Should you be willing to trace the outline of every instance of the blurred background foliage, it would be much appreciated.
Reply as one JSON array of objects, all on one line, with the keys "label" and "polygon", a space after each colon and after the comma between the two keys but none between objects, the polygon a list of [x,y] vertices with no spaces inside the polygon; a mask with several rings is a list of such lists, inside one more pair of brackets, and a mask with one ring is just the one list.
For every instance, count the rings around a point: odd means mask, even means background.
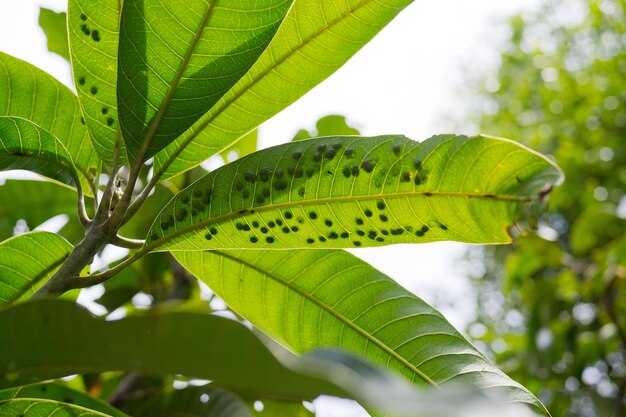
[{"label": "blurred background foliage", "polygon": [[513,246],[473,248],[468,256],[477,292],[477,318],[466,331],[511,377],[535,392],[555,416],[626,416],[626,238],[624,234],[626,211],[626,62],[626,0],[576,0],[572,1],[550,1],[535,15],[518,16],[509,21],[511,37],[504,47],[497,72],[482,79],[472,112],[479,131],[513,138],[555,158],[566,173],[566,182],[552,193],[548,214],[542,217],[536,233],[521,234]]}]

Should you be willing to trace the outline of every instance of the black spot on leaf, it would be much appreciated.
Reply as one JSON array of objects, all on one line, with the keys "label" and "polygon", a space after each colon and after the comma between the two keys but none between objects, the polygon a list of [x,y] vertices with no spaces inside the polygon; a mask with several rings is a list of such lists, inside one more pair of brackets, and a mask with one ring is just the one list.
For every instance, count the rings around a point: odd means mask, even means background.
[{"label": "black spot on leaf", "polygon": [[267,234],[269,230],[268,229],[267,227],[261,227],[260,230],[263,234]]},{"label": "black spot on leaf", "polygon": [[329,219],[325,219],[324,223],[327,227],[331,227],[333,224],[333,222]]},{"label": "black spot on leaf", "polygon": [[106,122],[107,126],[112,126],[114,123],[114,119],[110,117],[106,119]]},{"label": "black spot on leaf", "polygon": [[293,153],[292,156],[294,160],[300,160],[302,157],[302,152],[297,151]]},{"label": "black spot on leaf", "polygon": [[388,221],[388,217],[385,215],[379,215],[379,217],[382,222],[386,222]]},{"label": "black spot on leaf", "polygon": [[87,36],[88,36],[92,33],[91,32],[85,23],[80,26],[81,31]]},{"label": "black spot on leaf", "polygon": [[348,232],[344,232],[342,233],[341,233],[340,237],[345,239],[346,238],[350,237],[349,236],[349,233]]},{"label": "black spot on leaf", "polygon": [[80,76],[82,77],[79,77],[78,81],[79,85],[83,86],[84,84],[85,86],[86,80],[84,76]]},{"label": "black spot on leaf", "polygon": [[370,160],[366,160],[361,163],[361,168],[365,170],[367,173],[371,173],[373,171],[374,167],[374,163]]},{"label": "black spot on leaf", "polygon": [[252,182],[256,181],[257,176],[256,175],[254,172],[250,171],[246,171],[244,174],[245,181]]},{"label": "black spot on leaf", "polygon": [[286,219],[290,219],[294,216],[293,215],[290,211],[286,211],[284,214],[284,216]]},{"label": "black spot on leaf", "polygon": [[361,242],[359,241],[353,241],[353,245],[356,247],[357,247],[361,246]]},{"label": "black spot on leaf", "polygon": [[276,226],[275,222],[271,221],[267,223],[267,226],[270,228],[274,228]]},{"label": "black spot on leaf", "polygon": [[252,243],[256,243],[258,242],[258,238],[255,236],[251,236],[250,238],[250,242]]},{"label": "black spot on leaf", "polygon": [[348,158],[352,158],[350,157],[354,156],[354,149],[349,148],[344,151],[344,156]]},{"label": "black spot on leaf", "polygon": [[318,216],[316,212],[312,211],[308,213],[308,215],[310,219],[314,220],[317,219]]},{"label": "black spot on leaf", "polygon": [[98,92],[98,90],[96,86],[92,86],[90,90],[90,92],[92,95],[96,95]]},{"label": "black spot on leaf", "polygon": [[269,237],[265,237],[267,238],[265,239],[267,243],[271,243],[270,244],[274,242],[274,238],[271,236],[267,236]]},{"label": "black spot on leaf", "polygon": [[359,218],[356,219],[356,224],[359,225],[363,225],[364,223],[363,219]]},{"label": "black spot on leaf", "polygon": [[386,207],[384,201],[381,200],[377,202],[377,208],[380,210],[384,210]]},{"label": "black spot on leaf", "polygon": [[313,244],[315,242],[314,239],[310,238],[309,238],[305,241],[309,244]]},{"label": "black spot on leaf", "polygon": [[216,235],[218,232],[216,228],[215,227],[211,227],[209,230],[212,235]]},{"label": "black spot on leaf", "polygon": [[371,210],[369,209],[365,209],[364,212],[363,212],[366,217],[372,217],[373,214]]},{"label": "black spot on leaf", "polygon": [[98,30],[95,30],[91,32],[91,36],[92,38],[95,42],[99,42],[100,40],[100,35]]},{"label": "black spot on leaf", "polygon": [[87,17],[84,13],[80,15],[80,19],[83,21],[87,21]]}]

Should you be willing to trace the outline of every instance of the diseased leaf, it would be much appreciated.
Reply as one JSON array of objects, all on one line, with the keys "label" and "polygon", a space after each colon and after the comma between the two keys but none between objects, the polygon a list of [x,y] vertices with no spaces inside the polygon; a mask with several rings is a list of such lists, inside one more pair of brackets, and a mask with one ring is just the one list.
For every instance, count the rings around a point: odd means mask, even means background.
[{"label": "diseased leaf", "polygon": [[34,417],[101,417],[107,417],[107,414],[105,414],[74,405],[56,401],[39,399],[12,399],[10,400],[0,401],[0,415],[7,416]]},{"label": "diseased leaf", "polygon": [[81,182],[86,194],[91,195],[91,188],[86,185],[93,181],[98,164],[98,160],[81,116],[77,98],[70,90],[48,74],[25,62],[0,52],[0,116],[11,116],[23,118],[29,120],[42,129],[49,132],[61,142],[71,156],[76,168],[82,175]]},{"label": "diseased leaf", "polygon": [[269,46],[246,75],[182,136],[155,157],[155,170],[159,172],[170,158],[173,162],[166,170],[165,177],[172,176],[196,166],[214,154],[220,152],[242,138],[250,131],[291,104],[338,69],[401,11],[413,0],[349,0],[337,2],[324,0],[297,0]]},{"label": "diseased leaf", "polygon": [[[244,75],[270,42],[292,1],[288,0],[262,0],[253,2],[242,0],[196,0],[181,2],[163,2],[156,0],[125,0],[120,26],[118,85],[118,104],[121,128],[131,160],[150,157],[173,141],[205,113]],[[141,153],[142,147],[146,147],[146,154]]]},{"label": "diseased leaf", "polygon": [[70,61],[68,42],[66,18],[66,13],[62,12],[58,13],[44,7],[40,7],[39,21],[38,22],[47,38],[47,47],[49,51],[57,54],[69,61]]},{"label": "diseased leaf", "polygon": [[25,220],[30,228],[34,228],[45,221],[59,214],[65,214],[69,216],[71,222],[62,229],[63,236],[80,237],[79,233],[84,231],[76,217],[76,207],[77,195],[75,191],[51,182],[45,181],[19,180],[7,180],[0,188],[0,241],[13,235],[13,230],[17,221],[21,219]]},{"label": "diseased leaf", "polygon": [[[63,238],[57,234],[46,232],[33,232],[10,238],[0,243],[0,308],[26,298],[31,295],[51,277],[72,250],[72,246]],[[10,333],[0,332],[5,335]]]},{"label": "diseased leaf", "polygon": [[520,205],[539,199],[540,190],[560,180],[560,170],[547,159],[514,142],[495,138],[443,135],[434,137],[420,144],[402,136],[356,137],[332,137],[295,142],[260,151],[215,170],[177,194],[156,219],[149,236],[149,248],[174,251],[183,250],[258,248],[332,248],[386,245],[396,243],[419,243],[448,240],[476,243],[508,243],[511,239],[506,229],[514,225]]},{"label": "diseased leaf", "polygon": [[[241,251],[174,252],[176,259],[192,273],[204,282],[236,312],[259,328],[297,352],[303,352],[322,347],[335,347],[354,352],[399,374],[420,387],[465,384],[504,396],[503,402],[524,402],[544,410],[540,402],[528,391],[501,372],[447,322],[443,316],[423,301],[404,289],[391,279],[357,258],[343,251],[320,251],[310,250],[288,251]],[[428,415],[424,404],[424,415]]]},{"label": "diseased leaf", "polygon": [[[117,69],[120,9],[122,1],[118,0],[70,0],[68,4],[68,23],[74,81],[78,94],[78,99],[91,135],[92,142],[99,156],[106,161],[112,161],[116,144],[120,139],[117,106]],[[120,142],[120,163],[124,162],[126,154]]]},{"label": "diseased leaf", "polygon": [[29,170],[68,185],[75,185],[80,179],[71,155],[62,142],[52,134],[28,120],[17,117],[0,117],[0,171],[19,169]]},{"label": "diseased leaf", "polygon": [[0,391],[0,401],[12,399],[20,399],[24,398],[37,399],[45,399],[59,401],[77,406],[84,407],[91,410],[100,412],[112,417],[128,417],[124,413],[114,407],[99,399],[91,396],[86,393],[75,390],[59,383],[43,383]]}]

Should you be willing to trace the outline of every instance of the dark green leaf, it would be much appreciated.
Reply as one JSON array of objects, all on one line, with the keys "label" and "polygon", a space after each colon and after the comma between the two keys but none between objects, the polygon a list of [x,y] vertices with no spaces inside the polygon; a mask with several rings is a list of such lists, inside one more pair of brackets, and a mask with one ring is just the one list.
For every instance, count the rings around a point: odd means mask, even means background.
[{"label": "dark green leaf", "polygon": [[107,414],[104,414],[78,406],[50,400],[30,399],[11,399],[13,400],[0,401],[0,415],[10,417],[89,417],[107,417]]},{"label": "dark green leaf", "polygon": [[120,25],[120,42],[118,80],[118,107],[120,114],[120,123],[129,156],[133,161],[139,157],[147,159],[166,146],[179,136],[214,105],[248,70],[270,42],[291,4],[291,0],[267,0],[252,2],[236,0],[198,0],[164,3],[157,0],[125,0]]},{"label": "dark green leaf", "polygon": [[57,54],[69,61],[70,61],[68,42],[66,18],[66,13],[62,12],[58,13],[44,7],[40,7],[39,21],[39,25],[45,33],[47,40],[47,47],[49,51]]},{"label": "dark green leaf", "polygon": [[340,1],[314,0],[298,0],[294,4],[270,45],[250,70],[216,105],[182,136],[155,157],[155,168],[158,172],[170,157],[174,162],[166,169],[166,176],[172,176],[199,164],[212,155],[223,150],[268,119],[288,106],[339,68],[413,0],[352,0]]},{"label": "dark green leaf", "polygon": [[[73,75],[81,107],[95,148],[101,158],[107,161],[112,160],[116,143],[120,141],[117,105],[117,67],[118,49],[120,0],[70,0],[68,4],[68,16],[69,38],[71,48]],[[121,161],[126,160],[122,142],[120,152]]]},{"label": "dark green leaf", "polygon": [[528,391],[501,372],[446,321],[441,314],[386,276],[352,255],[342,251],[301,250],[297,251],[229,251],[175,252],[176,259],[191,272],[204,282],[236,312],[270,335],[297,352],[304,352],[321,347],[336,347],[357,353],[403,376],[419,387],[464,384],[504,395],[504,402],[524,402],[543,409],[541,403]]},{"label": "dark green leaf", "polygon": [[547,159],[511,141],[486,137],[468,137],[445,135],[432,138],[420,144],[401,136],[321,138],[291,143],[260,151],[213,171],[178,194],[163,210],[152,227],[149,237],[149,247],[170,250],[196,250],[214,248],[331,248],[385,245],[395,243],[418,243],[447,240],[477,243],[506,243],[511,241],[507,229],[514,224],[520,205],[539,199],[539,191],[560,180],[560,170]]},{"label": "dark green leaf", "polygon": [[[73,247],[67,241],[57,234],[46,232],[33,232],[8,239],[0,243],[0,308],[6,304],[10,305],[31,295],[51,277],[71,251]],[[10,334],[8,333],[0,332],[2,334]]]}]

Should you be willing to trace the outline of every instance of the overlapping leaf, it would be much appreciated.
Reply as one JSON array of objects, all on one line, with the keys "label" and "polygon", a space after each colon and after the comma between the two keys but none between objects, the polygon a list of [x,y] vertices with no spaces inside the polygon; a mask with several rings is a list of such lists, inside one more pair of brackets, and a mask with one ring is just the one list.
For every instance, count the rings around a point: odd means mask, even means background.
[{"label": "overlapping leaf", "polygon": [[8,239],[0,243],[0,307],[6,304],[12,304],[31,295],[51,277],[71,251],[73,247],[66,240],[57,234],[46,232],[33,232]]},{"label": "overlapping leaf", "polygon": [[[241,0],[197,0],[181,2],[163,2],[159,0],[128,0],[124,2],[120,30],[118,82],[118,105],[121,127],[129,156],[133,161],[139,157],[148,158],[172,142],[208,110],[244,75],[270,42],[292,1],[288,0],[264,0],[252,2]],[[147,146],[147,154],[139,155],[141,146]]]},{"label": "overlapping leaf", "polygon": [[69,61],[70,57],[68,43],[66,16],[65,12],[58,13],[47,8],[41,7],[38,22],[45,34],[47,39],[47,47],[49,51],[57,54]]},{"label": "overlapping leaf", "polygon": [[172,163],[166,171],[166,176],[172,176],[199,164],[212,155],[224,149],[269,118],[281,111],[329,76],[341,66],[413,0],[350,0],[335,2],[324,0],[297,0],[268,48],[245,76],[205,115],[181,137],[155,157],[155,167],[157,171],[171,158]]},{"label": "overlapping leaf", "polygon": [[376,246],[398,243],[418,243],[447,240],[477,243],[505,243],[511,240],[506,228],[513,225],[521,205],[536,199],[539,191],[560,179],[559,169],[545,158],[511,141],[485,137],[467,137],[445,135],[432,138],[420,144],[401,136],[320,138],[282,145],[255,153],[212,172],[179,193],[163,210],[152,227],[149,237],[149,247],[173,250],[198,250],[212,248],[326,248]]},{"label": "overlapping leaf", "polygon": [[[23,61],[0,52],[0,116],[11,116],[23,118],[31,121],[40,128],[49,132],[60,141],[71,156],[77,169],[82,175],[81,183],[87,184],[95,174],[98,162],[86,128],[82,119],[76,96],[66,87],[46,73]],[[90,187],[84,186],[86,193],[90,193]]]},{"label": "overlapping leaf", "polygon": [[[70,0],[68,6],[68,26],[71,49],[73,74],[80,104],[95,148],[101,158],[107,161],[112,160],[116,144],[120,138],[117,108],[117,66],[120,10],[121,0],[100,0],[96,2],[88,0]],[[125,158],[125,152],[121,149],[120,154],[122,163]]]},{"label": "overlapping leaf", "polygon": [[389,278],[357,258],[343,251],[320,251],[310,250],[288,251],[245,251],[174,252],[177,260],[191,272],[203,281],[236,312],[270,335],[276,338],[297,352],[304,352],[321,347],[338,347],[361,355],[402,375],[415,384],[423,386],[453,385],[463,383],[503,395],[503,402],[524,402],[542,409],[540,402],[529,392],[495,367],[434,309]]},{"label": "overlapping leaf", "polygon": [[15,399],[0,401],[0,415],[7,416],[34,417],[107,417],[107,414],[105,414],[74,405],[56,401],[39,399],[26,399]]}]

